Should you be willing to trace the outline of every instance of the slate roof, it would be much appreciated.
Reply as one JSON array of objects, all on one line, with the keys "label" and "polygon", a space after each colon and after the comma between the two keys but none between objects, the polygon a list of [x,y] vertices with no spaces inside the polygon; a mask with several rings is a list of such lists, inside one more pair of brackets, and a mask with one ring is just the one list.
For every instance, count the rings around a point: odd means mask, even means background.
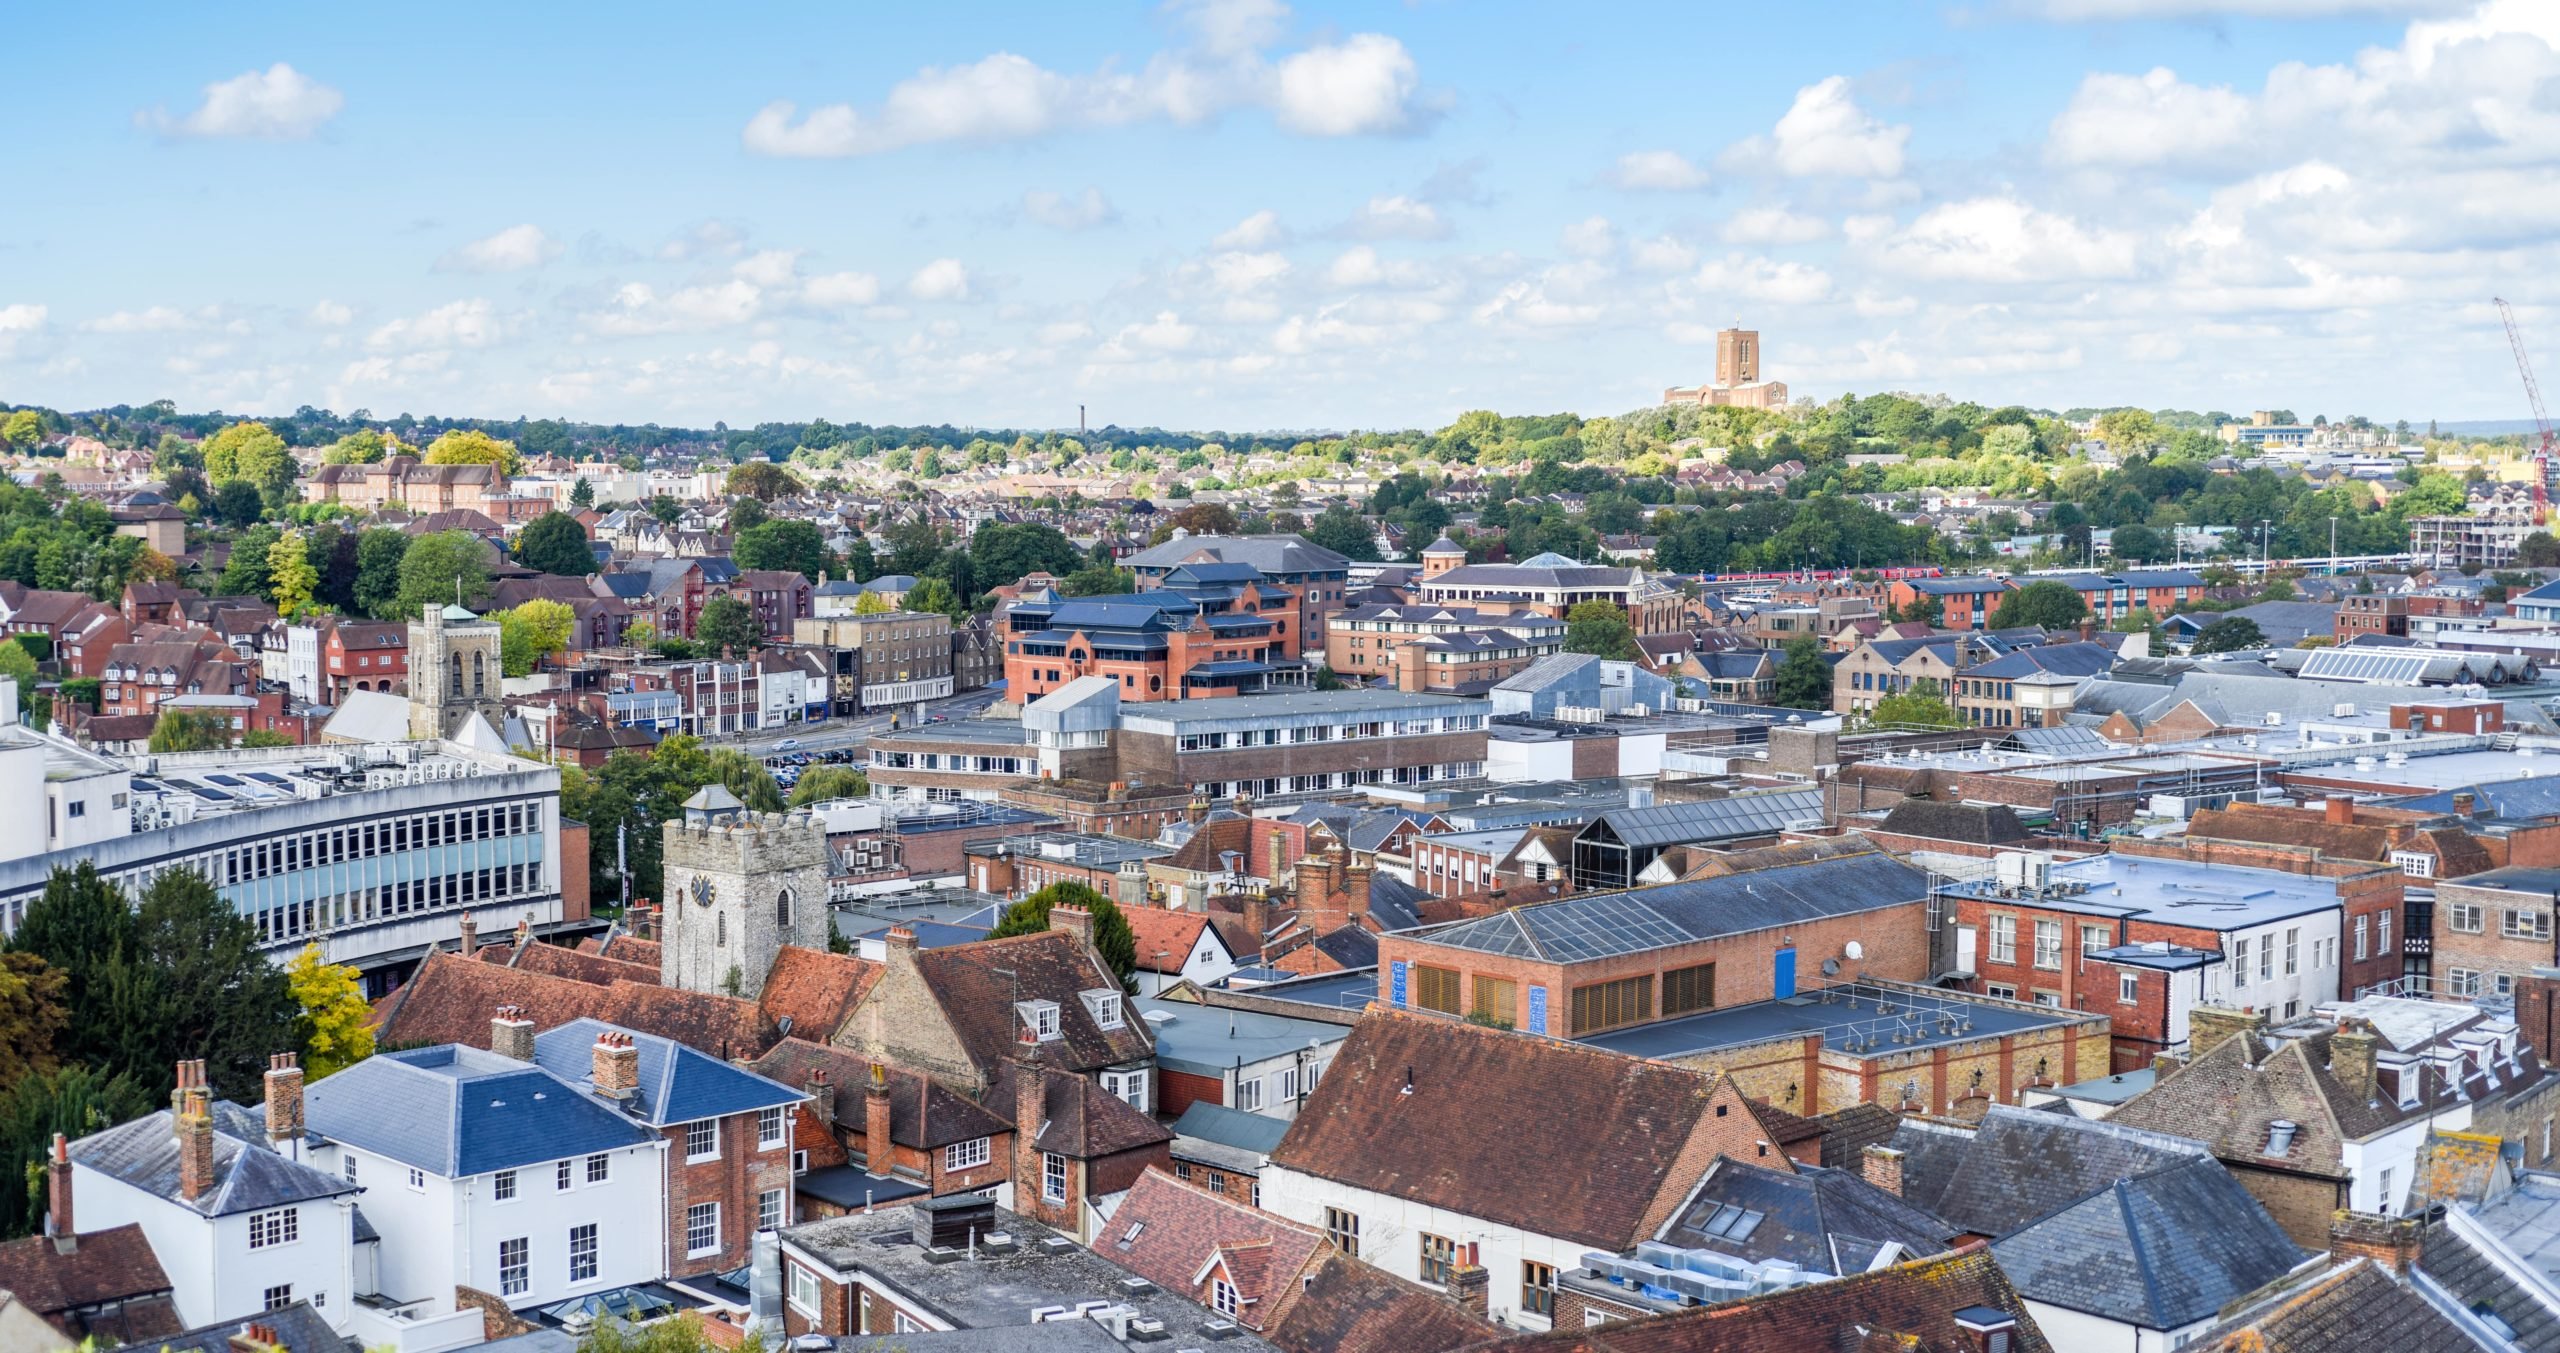
[{"label": "slate roof", "polygon": [[[660,1127],[799,1103],[802,1092],[654,1034],[635,1033],[631,1036],[638,1056],[638,1089],[632,1101],[635,1119]],[[591,1084],[596,1038],[614,1027],[593,1019],[581,1019],[536,1034],[534,1063],[571,1085]]]},{"label": "slate roof", "polygon": [[[2470,1229],[2440,1215],[2423,1228],[2418,1269],[2471,1310],[2487,1309],[2516,1332],[2518,1346],[2529,1349],[2560,1349],[2560,1314],[2553,1310],[2548,1282],[2531,1291],[2512,1275],[2506,1264],[2494,1259],[2464,1233]],[[2547,1213],[2553,1200],[2548,1185],[2537,1178],[2493,1206],[2492,1210],[2515,1209]],[[2509,1242],[2521,1240],[2513,1231],[2499,1233],[2493,1220],[2486,1225],[2512,1253],[2521,1248],[2525,1264],[2548,1277],[2548,1255]],[[2482,1217],[2465,1218],[2476,1226],[2483,1223]]]},{"label": "slate roof", "polygon": [[1967,678],[2000,678],[2013,679],[2039,673],[2052,673],[2067,676],[2093,676],[2107,671],[2117,660],[2117,650],[2111,645],[2095,642],[2074,642],[2022,648],[1964,671]]},{"label": "slate roof", "polygon": [[1777,833],[1794,824],[1822,816],[1823,792],[1815,788],[1742,794],[1725,798],[1610,811],[1599,816],[1617,840],[1634,847],[1709,843]]},{"label": "slate roof", "polygon": [[[34,1235],[0,1243],[0,1291],[10,1294],[74,1342],[95,1334],[107,1342],[134,1342],[177,1333],[183,1326],[169,1297],[172,1286],[140,1224],[79,1233],[75,1249],[61,1251],[52,1236]],[[122,1309],[101,1314],[95,1322],[73,1313],[79,1308],[120,1304]]]},{"label": "slate roof", "polygon": [[[1720,1159],[1678,1215],[1662,1231],[1662,1243],[1720,1253],[1755,1262],[1786,1260],[1814,1272],[1842,1275],[1865,1271],[1886,1243],[1898,1244],[1909,1256],[1942,1253],[1962,1232],[1847,1170],[1806,1167],[1793,1172],[1776,1171],[1749,1162]],[[1707,1224],[1728,1206],[1761,1216],[1739,1239],[1709,1231]]]},{"label": "slate roof", "polygon": [[1256,536],[1192,536],[1167,541],[1124,558],[1123,566],[1142,569],[1167,569],[1187,563],[1220,562],[1249,564],[1271,576],[1307,573],[1348,573],[1348,557],[1314,544],[1294,533]]},{"label": "slate roof", "polygon": [[457,1178],[648,1143],[656,1138],[641,1122],[596,1099],[581,1082],[572,1082],[542,1067],[473,1048],[449,1045],[378,1054],[305,1088],[305,1113],[312,1132],[447,1178]]},{"label": "slate roof", "polygon": [[1820,1163],[1827,1168],[1856,1170],[1862,1167],[1864,1147],[1887,1144],[1902,1124],[1902,1116],[1886,1106],[1862,1102],[1821,1115],[1817,1120],[1825,1130]]},{"label": "slate roof", "polygon": [[2201,1142],[2157,1132],[2131,1130],[2119,1124],[1994,1105],[1977,1128],[1971,1131],[1906,1120],[1888,1144],[1905,1152],[1903,1199],[1971,1233],[1988,1237],[2004,1236],[2123,1180],[2209,1155]]},{"label": "slate roof", "polygon": [[[1697,1132],[1715,1134],[1748,1159],[1763,1133],[1741,1097],[1721,1075],[1433,1017],[1384,1011],[1366,1016],[1353,1029],[1273,1155],[1274,1165],[1494,1222],[1616,1251],[1648,1238],[1663,1194],[1684,1195],[1693,1182],[1681,1160]],[[1557,1123],[1574,1125],[1571,1150],[1552,1149]]]},{"label": "slate roof", "polygon": [[1466,1313],[1440,1294],[1328,1249],[1277,1327],[1265,1332],[1270,1341],[1288,1353],[1438,1353],[1479,1344],[1499,1336],[1500,1328]]},{"label": "slate roof", "polygon": [[1204,1100],[1194,1100],[1171,1126],[1177,1137],[1191,1137],[1268,1156],[1277,1146],[1289,1128],[1290,1120],[1231,1108]]},{"label": "slate roof", "polygon": [[[2190,1338],[2182,1347],[2195,1353],[2338,1353],[2342,1350],[2389,1350],[2393,1353],[2478,1353],[2483,1347],[2422,1295],[2394,1279],[2386,1268],[2361,1257],[2322,1274],[2304,1286],[2276,1291]],[[2515,1345],[2528,1350],[2554,1347],[2550,1340],[2525,1338]]]},{"label": "slate roof", "polygon": [[1890,855],[1872,850],[1834,858],[1613,893],[1577,895],[1442,927],[1416,936],[1428,943],[1561,962],[1597,958],[1782,926],[1913,902],[1928,896],[1927,875]]},{"label": "slate roof", "polygon": [[2165,1331],[2206,1319],[2232,1301],[2288,1273],[2306,1257],[2231,1173],[2210,1157],[2196,1156],[2114,1184],[1992,1243],[1993,1252],[2019,1291],[2033,1299],[2137,1327]]},{"label": "slate roof", "polygon": [[1488,1347],[1527,1353],[1865,1353],[1956,1353],[1981,1347],[1977,1336],[1956,1323],[1959,1312],[1990,1310],[2017,1320],[2008,1345],[2010,1353],[2055,1353],[2056,1347],[2038,1326],[1987,1247],[1978,1245],[1870,1272],[1802,1286],[1749,1299],[1589,1329],[1571,1328],[1517,1337]]},{"label": "slate roof", "polygon": [[2329,1068],[2329,1032],[2325,1029],[2299,1038],[2270,1038],[2257,1031],[2238,1033],[2190,1060],[2189,1065],[2118,1108],[2108,1121],[2130,1128],[2194,1131],[2222,1158],[2264,1164],[2269,1122],[2282,1119],[2298,1125],[2282,1167],[2310,1174],[2345,1178],[2344,1143],[2368,1139],[2400,1124],[2411,1114],[2431,1111],[2426,1102],[2408,1111],[2386,1095],[2351,1095]]},{"label": "slate roof", "polygon": [[1978,844],[2008,844],[2025,840],[2030,833],[2008,805],[1988,805],[1907,798],[1895,805],[1885,816],[1879,828],[1886,833]]},{"label": "slate roof", "polygon": [[224,1100],[210,1104],[213,1132],[212,1185],[191,1203],[179,1194],[179,1157],[169,1109],[162,1109],[71,1143],[69,1149],[73,1162],[203,1216],[218,1217],[357,1192],[356,1186],[337,1176],[282,1156],[268,1146],[263,1122],[248,1110]]}]

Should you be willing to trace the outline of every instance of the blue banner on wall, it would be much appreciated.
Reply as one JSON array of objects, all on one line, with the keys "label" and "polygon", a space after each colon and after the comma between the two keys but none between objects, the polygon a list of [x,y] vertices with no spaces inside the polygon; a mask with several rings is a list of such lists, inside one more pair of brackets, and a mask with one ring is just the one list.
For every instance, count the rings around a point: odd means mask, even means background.
[{"label": "blue banner on wall", "polygon": [[1402,1008],[1407,1006],[1408,965],[1404,960],[1392,961],[1390,967],[1390,1000],[1393,1007]]},{"label": "blue banner on wall", "polygon": [[1545,1035],[1548,1031],[1548,991],[1543,985],[1532,985],[1528,992],[1528,1032],[1538,1035]]}]

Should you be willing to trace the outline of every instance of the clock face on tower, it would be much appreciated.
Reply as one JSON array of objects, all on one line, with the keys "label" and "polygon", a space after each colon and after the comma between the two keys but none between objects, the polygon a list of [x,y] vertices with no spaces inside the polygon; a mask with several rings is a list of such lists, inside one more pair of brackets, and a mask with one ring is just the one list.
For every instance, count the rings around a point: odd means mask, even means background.
[{"label": "clock face on tower", "polygon": [[696,875],[691,884],[691,891],[698,906],[709,907],[714,899],[714,885],[711,879],[706,876]]}]

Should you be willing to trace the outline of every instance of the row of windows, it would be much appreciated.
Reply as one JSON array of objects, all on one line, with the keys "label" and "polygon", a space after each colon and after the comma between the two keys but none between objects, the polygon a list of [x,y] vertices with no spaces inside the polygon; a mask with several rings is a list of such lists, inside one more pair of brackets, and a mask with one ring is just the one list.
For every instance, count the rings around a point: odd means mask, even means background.
[{"label": "row of windows", "polygon": [[[2550,911],[2508,908],[2502,910],[2500,932],[2503,938],[2548,941],[2553,935],[2553,917]],[[2478,903],[2448,902],[2444,907],[2449,929],[2459,933],[2482,933],[2484,926],[2484,908]]]},{"label": "row of windows", "polygon": [[408,880],[259,908],[248,913],[263,943],[274,943],[384,919],[543,893],[542,869],[538,863],[521,863]]},{"label": "row of windows", "polygon": [[[1418,1277],[1423,1284],[1445,1287],[1454,1276],[1458,1254],[1456,1239],[1417,1231]],[[1550,1264],[1524,1260],[1521,1267],[1520,1308],[1523,1313],[1552,1318],[1555,1309],[1556,1271]],[[1324,1208],[1324,1229],[1328,1240],[1350,1258],[1358,1258],[1362,1223],[1357,1214],[1336,1207]]]},{"label": "row of windows", "polygon": [[1285,793],[1323,792],[1370,784],[1416,784],[1440,781],[1480,779],[1484,773],[1484,762],[1472,761],[1433,765],[1411,766],[1223,782],[1199,782],[1194,789],[1214,800],[1231,798],[1240,793],[1263,799]]},{"label": "row of windows", "polygon": [[227,886],[304,869],[413,849],[495,839],[541,830],[540,813],[537,805],[512,804],[424,814],[299,833],[243,845],[224,852],[217,880]]},{"label": "row of windows", "polygon": [[1267,1102],[1276,1105],[1297,1103],[1303,1093],[1311,1095],[1320,1082],[1325,1067],[1323,1063],[1310,1062],[1302,1066],[1292,1065],[1271,1073],[1247,1076],[1240,1073],[1236,1076],[1233,1108],[1246,1112],[1261,1112]]},{"label": "row of windows", "polygon": [[1237,731],[1184,734],[1177,739],[1180,751],[1207,751],[1329,741],[1375,740],[1379,738],[1481,730],[1487,726],[1485,714],[1457,714],[1437,717],[1386,721],[1364,721],[1340,724],[1315,724],[1287,728],[1275,727]]}]

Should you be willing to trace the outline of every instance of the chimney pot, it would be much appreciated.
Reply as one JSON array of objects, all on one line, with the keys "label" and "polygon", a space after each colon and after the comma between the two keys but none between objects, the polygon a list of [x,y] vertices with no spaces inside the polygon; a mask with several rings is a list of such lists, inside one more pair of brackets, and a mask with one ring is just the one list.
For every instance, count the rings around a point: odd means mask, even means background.
[{"label": "chimney pot", "polygon": [[1082,906],[1062,905],[1053,906],[1050,913],[1049,928],[1056,931],[1064,931],[1074,935],[1081,944],[1090,949],[1094,941],[1094,920],[1092,912]]},{"label": "chimney pot", "polygon": [[55,1133],[47,1166],[49,1206],[46,1223],[48,1233],[54,1238],[58,1251],[67,1252],[76,1247],[77,1233],[74,1216],[72,1174],[65,1134]]},{"label": "chimney pot", "polygon": [[2341,797],[2331,797],[2326,802],[2326,822],[2335,825],[2353,825],[2355,818],[2355,805],[2352,799]]},{"label": "chimney pot", "polygon": [[295,1053],[274,1053],[264,1080],[265,1103],[269,1140],[282,1151],[284,1142],[299,1142],[305,1127],[304,1102],[305,1075]]},{"label": "chimney pot", "polygon": [[895,1158],[891,1093],[885,1063],[873,1062],[870,1069],[869,1083],[865,1097],[865,1155],[867,1168],[873,1175],[886,1176],[893,1167]]},{"label": "chimney pot", "polygon": [[460,955],[467,958],[475,954],[477,947],[477,924],[475,916],[466,912],[459,920],[459,943],[458,947]]},{"label": "chimney pot", "polygon": [[609,1030],[600,1034],[593,1048],[591,1082],[599,1095],[616,1100],[627,1100],[637,1092],[637,1048],[628,1033]]},{"label": "chimney pot", "polygon": [[492,1021],[491,1050],[499,1055],[526,1062],[534,1060],[534,1026],[521,1007],[511,1004],[498,1007]]}]

